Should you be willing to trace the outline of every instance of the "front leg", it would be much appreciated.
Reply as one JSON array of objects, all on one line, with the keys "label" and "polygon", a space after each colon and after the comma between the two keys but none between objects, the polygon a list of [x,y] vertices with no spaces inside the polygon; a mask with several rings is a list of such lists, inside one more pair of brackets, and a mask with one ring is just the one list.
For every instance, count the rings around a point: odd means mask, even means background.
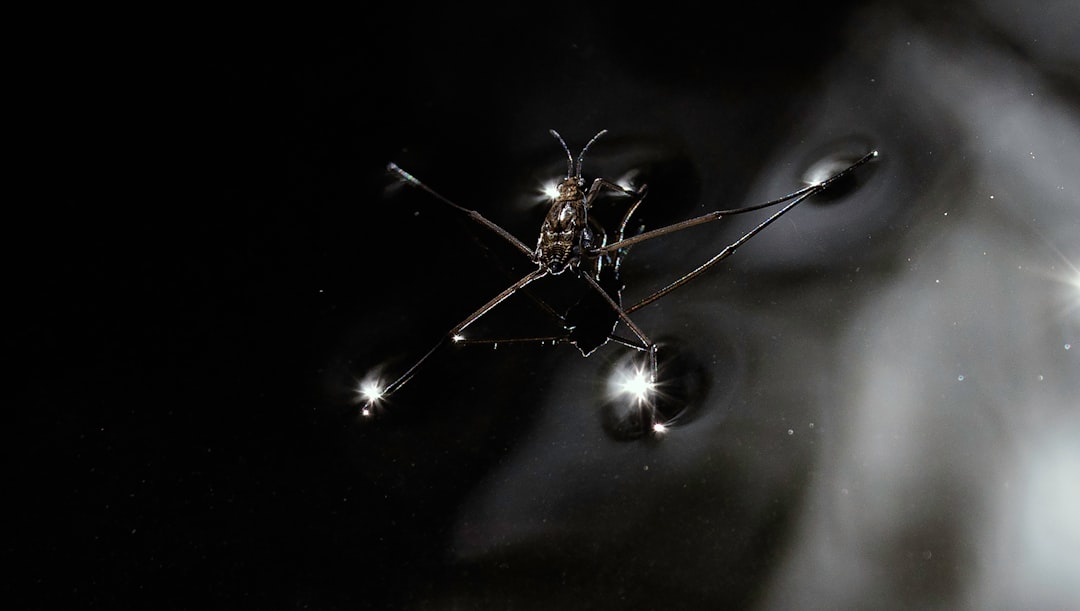
[{"label": "front leg", "polygon": [[602,178],[596,178],[591,185],[586,194],[585,200],[587,206],[591,206],[592,202],[599,194],[602,189],[607,189],[640,200],[644,198],[647,191],[647,185],[643,185],[637,190],[630,189]]},{"label": "front leg", "polygon": [[[648,189],[647,184],[643,184],[636,190],[629,189],[602,178],[596,178],[585,195],[586,208],[591,208],[593,202],[602,189],[607,189],[626,196],[633,198],[633,203],[628,207],[616,229],[616,242],[622,242],[625,237],[625,230],[633,214],[643,201]],[[600,232],[603,237],[598,247],[605,250],[608,244],[606,232],[601,228]],[[617,267],[622,255],[626,250],[617,250],[613,261]],[[590,221],[594,220],[590,216]]]}]

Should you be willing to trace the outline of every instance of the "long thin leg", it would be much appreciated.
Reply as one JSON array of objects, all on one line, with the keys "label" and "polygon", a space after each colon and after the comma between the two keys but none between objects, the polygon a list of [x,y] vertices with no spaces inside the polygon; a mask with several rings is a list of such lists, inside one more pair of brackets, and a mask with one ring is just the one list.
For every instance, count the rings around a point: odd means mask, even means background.
[{"label": "long thin leg", "polygon": [[[402,180],[423,190],[439,200],[455,209],[468,215],[475,221],[504,238],[531,259],[535,253],[514,236],[476,211],[459,206],[392,162],[387,165],[387,170],[395,174]],[[560,315],[552,309],[549,305],[525,291],[527,295],[537,303],[540,307],[554,316],[561,319]],[[480,244],[479,240],[475,241]]]},{"label": "long thin leg", "polygon": [[458,339],[455,343],[462,346],[483,345],[490,345],[497,348],[500,344],[519,344],[536,343],[540,344],[549,343],[555,344],[567,341],[567,334],[559,334],[553,335],[529,337],[486,338],[469,339],[467,338]]},{"label": "long thin leg", "polygon": [[[527,337],[481,338],[472,339],[461,337],[455,341],[456,345],[464,346],[483,345],[497,346],[501,344],[551,343],[552,345],[570,341],[570,335],[566,333],[550,335]],[[626,338],[613,333],[608,335],[608,340],[638,351],[648,352],[650,347],[639,339],[635,340]]]},{"label": "long thin leg", "polygon": [[[587,274],[581,274],[588,284],[603,297],[621,320],[641,342],[640,346],[612,334],[608,338],[628,346],[648,353],[648,377],[647,388],[651,389],[655,388],[658,378],[658,369],[657,346],[633,321],[628,314],[603,288],[594,278]],[[649,400],[642,400],[640,395],[636,405],[641,417],[640,421],[644,433],[657,432],[661,431],[664,423],[657,421],[657,413]]]},{"label": "long thin leg", "polygon": [[619,318],[641,342],[645,350],[649,353],[650,373],[650,382],[655,384],[657,377],[657,368],[656,345],[629,316],[627,312],[615,301],[593,277],[586,273],[579,274],[610,306]]},{"label": "long thin leg", "polygon": [[773,222],[814,193],[804,193],[765,220],[701,265],[673,282],[624,310],[629,314],[652,303],[694,279],[716,264],[725,259],[736,251],[736,249]]},{"label": "long thin leg", "polygon": [[531,258],[533,254],[533,250],[500,226],[489,220],[477,211],[459,206],[399,167],[392,162],[387,165],[388,171],[394,173],[402,180],[427,192],[437,199],[457,210],[466,214],[473,220],[500,236]]},{"label": "long thin leg", "polygon": [[717,211],[678,223],[670,225],[616,242],[598,250],[603,253],[614,248],[625,247],[642,241],[669,234],[731,215],[760,209],[790,200],[788,204],[701,265],[668,285],[623,310],[628,314],[652,303],[694,279],[735,252],[737,248],[803,201],[827,188],[836,180],[877,156],[877,152],[873,151],[843,170],[824,181],[804,188],[782,197],[758,205],[736,209]]},{"label": "long thin leg", "polygon": [[539,267],[505,289],[493,298],[487,303],[469,316],[451,330],[448,335],[452,338],[458,337],[462,331],[475,322],[492,309],[518,291],[532,282],[542,277],[548,274],[547,268]]},{"label": "long thin leg", "polygon": [[625,230],[632,215],[641,204],[643,202],[643,198],[637,200],[634,204],[630,206],[622,219],[618,229],[617,236],[618,241],[623,241],[625,236]]},{"label": "long thin leg", "polygon": [[[520,291],[520,292],[531,300],[541,309],[553,318],[561,322],[565,322],[565,317],[554,309],[550,304],[534,294],[527,287]],[[512,279],[514,277],[500,259],[493,257],[488,258],[494,266],[508,279]],[[487,252],[488,248],[477,235],[471,235],[470,237],[480,250]]]},{"label": "long thin leg", "polygon": [[[625,228],[631,216],[647,195],[648,185],[643,185],[636,191],[626,188],[602,178],[596,178],[585,196],[586,206],[591,208],[593,202],[598,195],[601,189],[605,188],[636,199],[628,208],[622,219],[617,232],[617,242],[623,242]],[[606,234],[600,246],[601,254],[608,254]],[[604,233],[602,227],[600,233]]]},{"label": "long thin leg", "polygon": [[391,394],[408,382],[417,370],[425,361],[448,341],[460,341],[460,333],[484,315],[523,287],[547,274],[546,268],[538,268],[520,279],[505,289],[480,308],[475,311],[454,327],[446,334],[426,353],[399,377],[384,388],[366,393],[368,405]]},{"label": "long thin leg", "polygon": [[749,212],[765,208],[798,198],[799,201],[826,189],[835,181],[867,162],[877,157],[877,151],[872,151],[848,167],[822,182],[810,185],[781,197],[763,203],[741,208],[715,211],[696,217],[649,231],[597,248],[592,254],[604,255],[616,250],[630,246],[634,244],[680,231],[695,226],[715,221],[727,216]]},{"label": "long thin leg", "polygon": [[[624,241],[626,227],[631,217],[643,201],[648,189],[647,185],[643,185],[636,192],[601,178],[596,178],[592,184],[589,191],[586,195],[586,205],[590,207],[601,189],[606,188],[621,194],[635,198],[628,207],[617,227],[616,236],[616,242]],[[607,234],[605,229],[596,221],[594,217],[590,216],[589,221],[597,235],[601,236],[599,252],[603,253],[593,258],[596,263],[598,272],[603,261],[609,261],[617,271],[621,262],[621,258],[627,250],[623,249],[615,250],[613,255],[606,249],[607,243]]]},{"label": "long thin leg", "polygon": [[642,185],[640,189],[636,190],[629,189],[603,178],[595,178],[586,195],[586,199],[587,205],[591,205],[594,199],[598,196],[600,189],[605,188],[627,196],[633,197],[639,200],[644,199],[647,192],[647,185]]},{"label": "long thin leg", "polygon": [[[644,199],[638,199],[634,204],[630,206],[624,215],[618,227],[617,236],[617,241],[624,241],[625,235],[625,230],[631,217],[637,209],[642,203]],[[615,251],[613,259],[616,272],[618,272],[621,265],[622,258],[627,251],[626,247]]]},{"label": "long thin leg", "polygon": [[[501,344],[537,344],[551,343],[552,345],[569,341],[569,334],[562,333],[550,335],[527,337],[481,338],[472,339],[460,337],[453,343],[462,346],[487,345],[497,347]],[[647,352],[650,348],[647,344],[643,344],[640,339],[636,340],[628,339],[612,333],[608,336],[609,340],[635,350]]]}]

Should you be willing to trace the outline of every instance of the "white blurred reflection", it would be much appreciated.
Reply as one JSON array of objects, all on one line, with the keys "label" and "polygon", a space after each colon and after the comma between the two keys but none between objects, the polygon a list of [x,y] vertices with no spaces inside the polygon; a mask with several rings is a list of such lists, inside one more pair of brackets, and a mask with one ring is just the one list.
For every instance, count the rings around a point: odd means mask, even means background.
[{"label": "white blurred reflection", "polygon": [[1070,269],[1080,255],[1080,131],[1076,105],[1062,99],[1035,68],[985,41],[952,41],[902,22],[887,41],[862,41],[867,45],[884,45],[896,51],[882,79],[902,78],[910,92],[906,102],[924,113],[945,113],[961,144],[958,149],[924,151],[939,156],[940,169],[933,187],[911,204],[941,211],[939,223],[915,227],[906,245],[905,268],[866,303],[846,335],[845,387],[853,391],[841,401],[843,431],[830,442],[790,556],[768,598],[770,608],[829,608],[872,605],[876,608],[1068,609],[1080,606],[1080,369],[1074,349],[1080,321],[1065,305],[1076,300],[1071,283],[1047,278],[1046,269]]}]

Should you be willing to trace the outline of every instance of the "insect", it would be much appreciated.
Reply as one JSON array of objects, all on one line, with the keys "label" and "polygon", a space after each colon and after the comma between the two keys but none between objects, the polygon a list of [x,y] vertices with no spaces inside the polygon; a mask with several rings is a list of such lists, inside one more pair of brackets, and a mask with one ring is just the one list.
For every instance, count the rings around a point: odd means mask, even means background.
[{"label": "insect", "polygon": [[[569,274],[579,279],[585,290],[581,298],[562,313],[540,303],[561,322],[562,333],[548,337],[528,338],[520,341],[570,343],[586,357],[608,342],[616,342],[644,354],[643,364],[623,382],[624,390],[636,399],[643,427],[656,434],[663,433],[671,421],[663,421],[649,403],[658,381],[658,346],[630,315],[699,277],[798,204],[830,187],[838,180],[879,155],[873,150],[834,174],[784,196],[752,206],[715,211],[627,237],[626,231],[631,219],[646,196],[647,185],[631,188],[603,178],[595,178],[587,188],[581,171],[586,151],[608,131],[604,129],[591,138],[575,157],[560,134],[552,129],[549,133],[560,143],[567,158],[567,172],[551,195],[551,202],[540,228],[535,248],[531,247],[478,212],[458,205],[392,162],[387,169],[396,179],[422,190],[509,243],[535,264],[535,268],[505,288],[443,335],[436,344],[395,379],[385,385],[372,377],[360,384],[361,416],[374,416],[376,406],[407,383],[433,354],[448,343],[465,344],[489,343],[493,340],[469,340],[462,334],[471,325],[514,294],[543,277]],[[785,205],[702,264],[635,303],[623,306],[621,295],[620,263],[631,246],[730,216],[780,205]],[[625,200],[625,213],[610,233],[590,214],[597,199],[606,193]],[[620,323],[627,328],[629,337],[615,333]]]}]

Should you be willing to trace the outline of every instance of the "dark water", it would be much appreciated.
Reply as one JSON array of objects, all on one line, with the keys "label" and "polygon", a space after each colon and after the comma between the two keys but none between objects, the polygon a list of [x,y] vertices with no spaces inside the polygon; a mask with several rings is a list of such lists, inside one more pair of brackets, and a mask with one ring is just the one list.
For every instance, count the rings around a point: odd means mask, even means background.
[{"label": "dark water", "polygon": [[[138,600],[157,608],[609,609],[1078,608],[1080,572],[1080,48],[1070,29],[1080,16],[1072,2],[1021,5],[987,0],[941,9],[902,3],[755,8],[746,19],[717,22],[674,8],[647,13],[500,9],[487,27],[452,9],[372,13],[354,28],[212,31],[205,44],[173,49],[186,85],[178,95],[203,154],[175,165],[206,197],[74,216],[60,236],[70,249],[48,280],[26,273],[33,322],[18,327],[34,372],[16,388],[35,435],[21,450],[13,494],[28,528],[7,552],[21,559],[31,606],[69,595],[86,608],[117,608]],[[382,170],[392,160],[462,206],[476,209],[532,246],[543,211],[537,189],[565,171],[565,155],[547,130],[557,128],[574,151],[601,128],[610,132],[589,151],[584,174],[649,182],[649,196],[635,217],[648,229],[717,209],[750,205],[791,192],[820,159],[880,150],[880,158],[830,195],[800,205],[702,278],[632,315],[639,326],[681,360],[674,384],[690,384],[685,415],[660,439],[625,440],[612,431],[607,383],[629,351],[612,343],[585,358],[570,346],[447,347],[434,355],[373,421],[357,417],[355,386],[376,368],[392,378],[532,263],[419,190],[397,187]],[[629,303],[707,260],[765,216],[743,215],[633,247],[621,269]],[[552,320],[520,294],[476,325],[494,337],[549,334]],[[575,285],[561,278],[536,291],[555,304],[573,300]],[[188,190],[174,173],[146,193]],[[70,333],[41,320],[78,321]]]}]

